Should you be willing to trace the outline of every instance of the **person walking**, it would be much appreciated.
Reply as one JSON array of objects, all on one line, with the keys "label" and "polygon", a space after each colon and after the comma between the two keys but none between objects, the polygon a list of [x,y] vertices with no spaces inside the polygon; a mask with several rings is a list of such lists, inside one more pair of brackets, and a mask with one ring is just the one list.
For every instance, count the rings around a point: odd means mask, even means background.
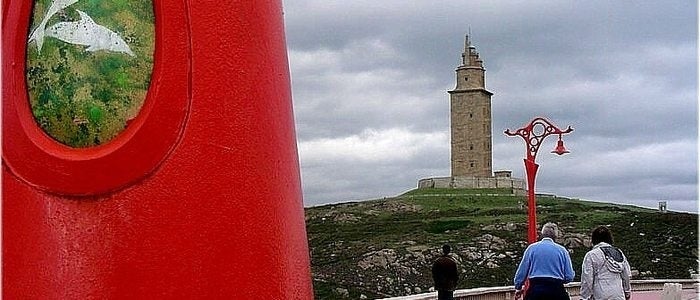
[{"label": "person walking", "polygon": [[591,236],[593,247],[585,256],[582,265],[581,281],[580,292],[581,300],[625,300],[630,299],[631,295],[630,273],[631,273],[629,264],[625,256],[620,249],[612,246],[613,242],[612,234],[606,226],[599,226],[592,231]]},{"label": "person walking", "polygon": [[532,244],[527,247],[514,277],[514,283],[516,291],[516,299],[520,299],[523,295],[523,287],[527,279],[529,285],[524,296],[524,300],[571,300],[563,285],[573,280],[575,275],[570,258],[569,253],[564,247],[554,242],[557,235],[558,228],[555,223],[547,223],[542,226],[541,233],[542,239],[538,242]]},{"label": "person walking", "polygon": [[432,275],[434,282],[435,289],[437,290],[438,296],[438,300],[453,300],[453,293],[456,288],[459,276],[455,260],[449,256],[451,248],[447,243],[442,246],[442,255],[434,261],[432,268]]}]

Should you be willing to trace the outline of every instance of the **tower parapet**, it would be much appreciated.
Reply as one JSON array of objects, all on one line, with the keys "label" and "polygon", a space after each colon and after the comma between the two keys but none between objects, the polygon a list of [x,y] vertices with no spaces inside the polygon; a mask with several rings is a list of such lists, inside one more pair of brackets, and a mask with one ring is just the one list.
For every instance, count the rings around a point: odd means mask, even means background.
[{"label": "tower parapet", "polygon": [[480,89],[490,94],[491,93],[485,90],[485,70],[483,66],[483,61],[480,57],[475,46],[471,44],[468,35],[465,39],[465,46],[464,51],[462,54],[462,61],[461,65],[457,67],[456,72],[457,77],[456,82],[456,86],[454,91],[463,91],[473,89]]}]

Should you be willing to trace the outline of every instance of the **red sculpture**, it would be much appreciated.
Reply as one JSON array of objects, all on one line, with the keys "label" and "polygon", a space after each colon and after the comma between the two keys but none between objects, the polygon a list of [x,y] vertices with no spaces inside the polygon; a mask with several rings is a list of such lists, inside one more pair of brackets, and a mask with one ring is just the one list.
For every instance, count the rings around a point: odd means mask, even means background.
[{"label": "red sculpture", "polygon": [[37,126],[28,107],[25,79],[25,57],[32,1],[3,0],[2,49],[3,114],[2,195],[3,296],[9,299],[313,299],[293,118],[281,1],[155,1],[156,37],[153,75],[143,108],[122,134],[105,144],[90,148],[70,148],[51,139]]}]

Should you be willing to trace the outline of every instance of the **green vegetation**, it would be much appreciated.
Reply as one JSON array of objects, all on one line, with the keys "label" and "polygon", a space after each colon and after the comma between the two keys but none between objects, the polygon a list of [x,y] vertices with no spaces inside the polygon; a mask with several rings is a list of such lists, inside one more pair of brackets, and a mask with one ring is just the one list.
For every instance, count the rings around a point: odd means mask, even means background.
[{"label": "green vegetation", "polygon": [[[511,190],[479,190],[424,189],[411,191],[394,198],[307,208],[306,215],[316,299],[336,299],[348,295],[356,300],[361,294],[371,298],[412,294],[428,291],[432,285],[430,266],[443,243],[450,243],[459,261],[462,277],[459,288],[512,285],[512,277],[526,245],[527,215],[524,196],[509,195]],[[697,272],[697,237],[698,219],[696,214],[671,212],[665,213],[637,207],[590,202],[567,198],[538,196],[538,224],[551,221],[558,223],[563,233],[560,242],[570,249],[578,281],[583,256],[590,248],[590,231],[597,225],[610,225],[617,245],[622,248],[632,265],[636,279],[653,278],[688,278]]]},{"label": "green vegetation", "polygon": [[[155,39],[153,8],[150,1],[105,1],[85,0],[76,3],[52,16],[47,23],[47,28],[59,22],[74,22],[80,19],[77,9],[86,12],[97,23],[118,33],[135,53],[136,58],[123,53],[103,51],[89,52],[86,46],[67,43],[46,35],[40,54],[34,42],[29,43],[27,51],[27,86],[31,108],[38,125],[50,136],[60,142],[73,147],[89,147],[105,143],[120,133],[126,127],[126,122],[137,115],[145,99],[151,77]],[[34,11],[30,33],[42,20],[52,0],[37,0],[34,5]]]}]

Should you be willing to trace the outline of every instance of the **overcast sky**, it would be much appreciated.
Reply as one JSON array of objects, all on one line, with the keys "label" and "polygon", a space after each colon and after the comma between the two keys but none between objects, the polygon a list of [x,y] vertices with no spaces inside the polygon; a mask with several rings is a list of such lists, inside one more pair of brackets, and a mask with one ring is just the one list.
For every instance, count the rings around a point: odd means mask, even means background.
[{"label": "overcast sky", "polygon": [[305,206],[394,196],[415,187],[419,178],[450,175],[449,99],[447,91],[455,88],[455,68],[460,64],[465,35],[471,26],[472,40],[485,64],[487,89],[494,93],[492,100],[494,170],[512,170],[515,177],[524,178],[525,147],[522,138],[504,136],[504,129],[518,129],[537,116],[544,116],[563,129],[570,124],[576,131],[564,137],[571,154],[560,157],[549,153],[556,144],[556,136],[548,136],[538,154],[537,192],[584,199],[656,207],[659,200],[667,201],[671,210],[698,211],[698,94],[697,1],[485,1],[325,0],[284,0],[285,20]]}]

